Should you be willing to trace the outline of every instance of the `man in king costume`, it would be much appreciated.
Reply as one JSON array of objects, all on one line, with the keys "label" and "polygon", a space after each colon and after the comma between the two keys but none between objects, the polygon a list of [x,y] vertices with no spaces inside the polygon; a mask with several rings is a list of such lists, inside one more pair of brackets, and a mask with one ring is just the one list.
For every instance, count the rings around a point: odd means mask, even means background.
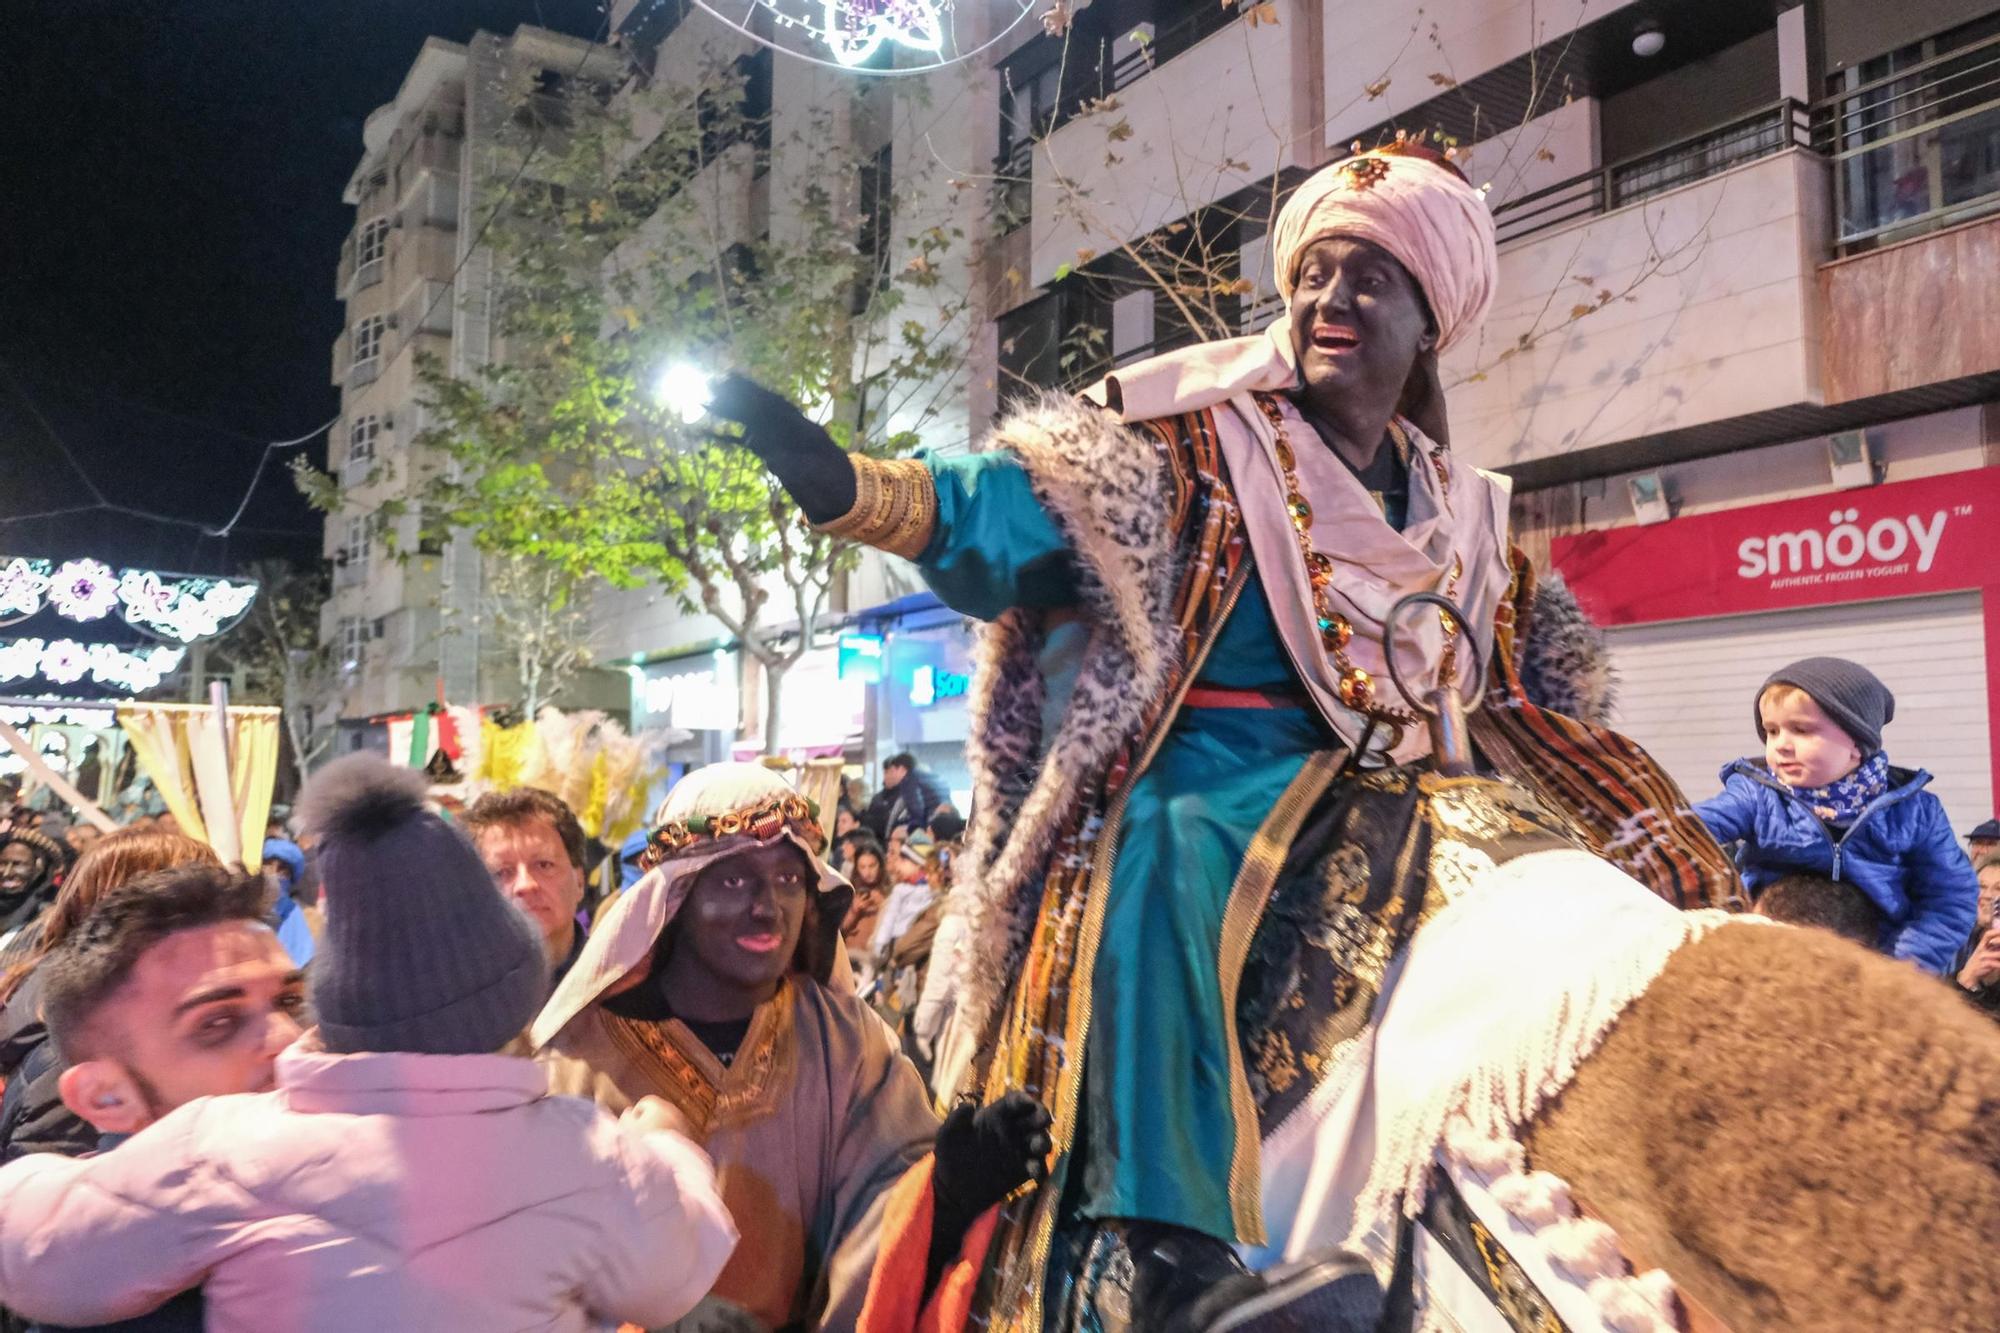
[{"label": "man in king costume", "polygon": [[975,1111],[967,1104],[940,1127],[918,1075],[883,1024],[856,996],[839,931],[853,891],[820,857],[826,841],[811,805],[776,774],[756,764],[720,764],[692,773],[670,792],[644,858],[648,871],[602,922],[529,1032],[554,1092],[585,1096],[615,1111],[655,1094],[675,1105],[715,1164],[717,1184],[742,1238],[710,1297],[676,1327],[696,1333],[855,1327],[875,1257],[887,1190],[915,1166],[953,1196],[948,1244],[981,1212],[1041,1168],[1047,1117],[1024,1095]]},{"label": "man in king costume", "polygon": [[[1498,260],[1484,198],[1437,154],[1402,144],[1339,162],[1304,182],[1278,217],[1271,243],[1287,311],[1264,335],[1199,345],[1118,371],[1074,401],[1050,398],[1016,413],[970,458],[851,459],[790,405],[743,379],[725,380],[714,401],[817,525],[913,559],[942,600],[988,624],[974,694],[975,810],[922,1011],[951,1017],[934,1039],[937,1092],[1032,1093],[1055,1114],[1051,1174],[977,1229],[928,1310],[905,1289],[926,1245],[922,1206],[899,1207],[863,1328],[1197,1329],[1259,1270],[1345,1245],[1363,1248],[1400,1302],[1501,1311],[1513,1327],[1675,1328],[1700,1296],[1743,1326],[1807,1325],[1811,1310],[1868,1308],[1910,1327],[1913,1289],[1960,1311],[1997,1292],[1928,1254],[1896,1256],[1921,1271],[1888,1299],[1867,1274],[1878,1200],[1933,1170],[1952,1178],[1961,1211],[2000,1222],[1992,1160],[1954,1173],[1996,1117],[1965,1105],[1889,1150],[1852,1127],[1880,1069],[1880,1041],[1792,1068],[1813,1018],[1791,1005],[1710,1034],[1704,1051],[1731,1078],[1795,1080],[1725,1112],[1774,1131],[1757,1149],[1793,1184],[1832,1161],[1852,1176],[1853,1230],[1829,1242],[1818,1202],[1789,1191],[1754,1248],[1729,1233],[1733,1172],[1708,1161],[1647,1192],[1643,1139],[1602,1157],[1571,1151],[1571,1183],[1590,1201],[1615,1196],[1639,1245],[1578,1212],[1565,1184],[1526,1170],[1536,1135],[1596,1147],[1614,1134],[1563,1122],[1572,1082],[1607,1108],[1668,1064],[1646,1042],[1672,1023],[1644,1007],[1676,985],[1738,997],[1804,985],[1803,932],[1730,922],[1740,889],[1728,861],[1642,750],[1593,722],[1607,674],[1573,605],[1509,546],[1507,483],[1456,461],[1448,449],[1436,355],[1474,333],[1491,300]],[[1918,1061],[1923,1087],[1996,1086],[2000,1043],[1976,1038],[1922,978],[1865,975],[1924,1022],[1953,1024],[1978,1072]],[[1719,1113],[1701,1100],[1723,1074],[1689,1061],[1638,1101],[1678,1131]],[[1469,701],[1471,746],[1434,745],[1422,704],[1453,692]],[[1756,1098],[1822,1096],[1826,1115],[1775,1127]],[[1390,614],[1412,593],[1441,595],[1460,615],[1426,604]],[[1668,960],[1707,959],[1679,981]]]}]

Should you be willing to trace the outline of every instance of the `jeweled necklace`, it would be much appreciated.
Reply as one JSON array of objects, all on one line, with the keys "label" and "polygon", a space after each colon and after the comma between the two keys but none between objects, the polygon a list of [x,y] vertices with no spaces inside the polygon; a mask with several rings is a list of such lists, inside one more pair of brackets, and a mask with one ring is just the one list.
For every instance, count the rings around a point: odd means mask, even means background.
[{"label": "jeweled necklace", "polygon": [[[1370,672],[1353,662],[1346,651],[1354,633],[1351,621],[1334,607],[1331,594],[1335,570],[1333,559],[1316,550],[1309,536],[1314,512],[1299,483],[1296,460],[1281,410],[1269,395],[1258,394],[1255,399],[1275,432],[1275,453],[1286,485],[1286,503],[1312,592],[1321,645],[1337,674],[1337,694],[1344,707],[1402,728],[1422,721],[1416,712],[1376,701],[1377,685]],[[1439,612],[1446,643],[1440,667],[1441,678],[1450,679],[1454,665],[1458,624],[1455,617]],[[1412,451],[1409,438],[1393,418],[1387,428],[1400,454],[1407,459]],[[1464,566],[1457,556],[1444,595],[1453,598]],[[1449,471],[1441,456],[1430,459],[1442,486],[1449,487]]]}]

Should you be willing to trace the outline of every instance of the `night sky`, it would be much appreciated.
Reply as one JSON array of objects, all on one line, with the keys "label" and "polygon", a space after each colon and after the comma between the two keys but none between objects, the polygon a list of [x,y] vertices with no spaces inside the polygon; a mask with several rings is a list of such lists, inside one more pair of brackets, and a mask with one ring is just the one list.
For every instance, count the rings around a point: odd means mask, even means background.
[{"label": "night sky", "polygon": [[[258,556],[318,560],[319,519],[296,494],[277,454],[228,540],[191,528],[102,511],[12,522],[19,516],[92,502],[49,434],[60,436],[110,503],[219,526],[248,488],[263,442],[303,435],[338,411],[328,359],[342,319],[332,290],[339,249],[354,216],[339,196],[360,155],[365,116],[393,96],[426,35],[464,41],[478,28],[505,33],[526,22],[588,37],[603,31],[599,0],[6,0],[0,66],[8,98],[0,149],[0,555],[73,556],[190,572],[224,572]],[[315,464],[325,464],[324,437],[310,447]]]}]

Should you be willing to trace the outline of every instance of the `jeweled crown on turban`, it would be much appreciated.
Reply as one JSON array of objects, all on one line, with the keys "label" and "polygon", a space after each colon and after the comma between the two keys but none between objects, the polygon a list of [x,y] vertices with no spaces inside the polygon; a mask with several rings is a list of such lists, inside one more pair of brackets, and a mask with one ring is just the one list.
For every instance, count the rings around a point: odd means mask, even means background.
[{"label": "jeweled crown on turban", "polygon": [[1377,245],[1401,263],[1420,286],[1438,326],[1438,350],[1446,350],[1479,327],[1491,304],[1497,277],[1497,251],[1493,219],[1484,196],[1443,155],[1412,141],[1401,141],[1332,163],[1304,181],[1282,209],[1271,231],[1278,291],[1289,302],[1303,255],[1315,242],[1347,235]]}]

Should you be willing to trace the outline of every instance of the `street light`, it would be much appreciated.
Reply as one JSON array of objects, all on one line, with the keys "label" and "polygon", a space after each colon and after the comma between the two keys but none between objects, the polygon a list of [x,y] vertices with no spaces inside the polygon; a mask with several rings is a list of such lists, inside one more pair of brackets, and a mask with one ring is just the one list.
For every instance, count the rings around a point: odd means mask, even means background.
[{"label": "street light", "polygon": [[664,408],[677,414],[685,425],[694,425],[707,415],[713,392],[712,378],[690,363],[676,361],[662,370],[654,385],[654,399]]}]

